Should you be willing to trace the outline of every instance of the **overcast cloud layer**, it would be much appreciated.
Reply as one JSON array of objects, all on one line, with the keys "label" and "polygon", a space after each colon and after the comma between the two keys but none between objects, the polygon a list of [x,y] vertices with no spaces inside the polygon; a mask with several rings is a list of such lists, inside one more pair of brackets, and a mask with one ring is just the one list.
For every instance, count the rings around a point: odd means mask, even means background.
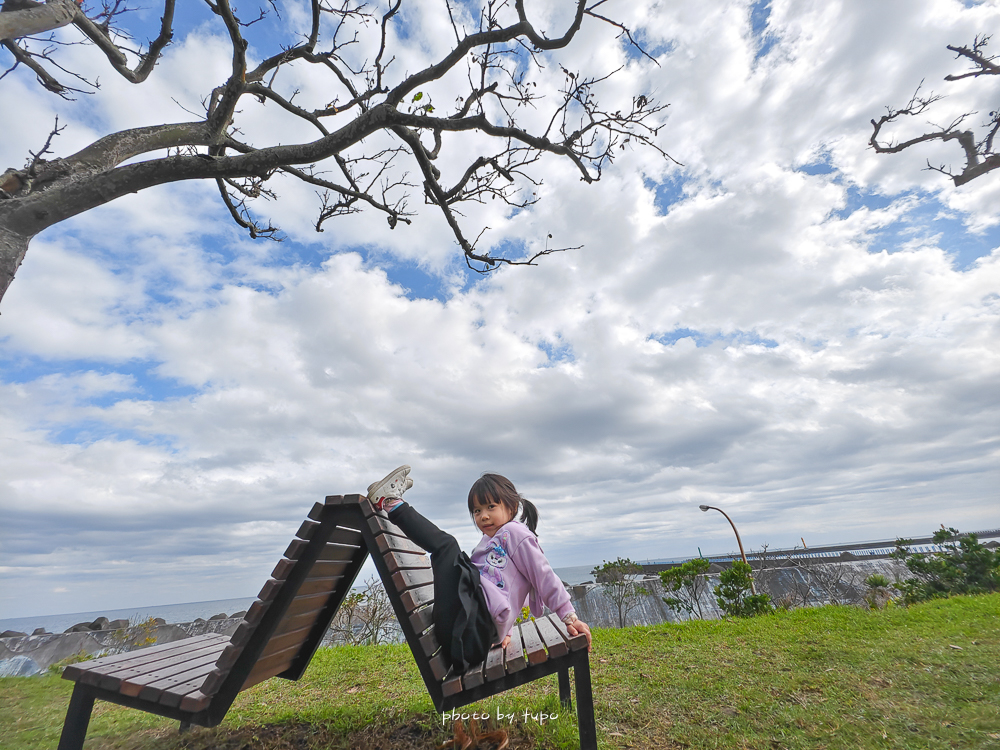
[{"label": "overcast cloud layer", "polygon": [[[966,530],[1000,527],[1000,278],[999,177],[989,176],[958,190],[924,164],[960,161],[947,146],[882,158],[866,148],[871,118],[906,101],[921,78],[934,88],[957,64],[945,48],[998,28],[997,5],[932,0],[757,3],[703,0],[681,3],[618,2],[616,12],[640,30],[661,67],[630,61],[605,27],[585,27],[581,43],[558,59],[571,70],[629,66],[603,95],[612,99],[645,91],[672,105],[660,142],[684,167],[656,161],[649,152],[624,152],[597,185],[585,186],[567,164],[547,162],[541,204],[510,218],[490,205],[477,218],[493,228],[493,240],[585,247],[476,282],[463,274],[443,218],[427,210],[411,227],[390,232],[381,217],[361,215],[311,234],[312,190],[285,184],[273,215],[290,239],[279,246],[250,242],[229,225],[212,186],[195,184],[160,187],[93,211],[37,237],[2,306],[0,321],[0,576],[0,618],[254,595],[311,504],[329,494],[357,492],[398,464],[411,463],[416,484],[407,499],[472,547],[477,536],[464,509],[469,485],[485,469],[505,473],[541,509],[541,541],[555,567],[732,550],[735,542],[723,518],[696,510],[702,502],[730,511],[750,548],[926,535],[943,523]],[[0,110],[26,113],[5,123],[1,166],[20,166],[56,113],[68,126],[57,147],[65,155],[112,128],[185,118],[172,99],[198,106],[200,71],[228,66],[225,44],[207,24],[175,42],[148,83],[136,88],[110,77],[93,48],[67,51],[102,76],[102,93],[68,106],[18,74],[0,82]],[[428,40],[448,40],[439,10],[408,18],[407,69],[439,53]],[[937,118],[997,106],[996,81],[954,85]],[[263,109],[260,131],[285,127],[281,112]]]}]

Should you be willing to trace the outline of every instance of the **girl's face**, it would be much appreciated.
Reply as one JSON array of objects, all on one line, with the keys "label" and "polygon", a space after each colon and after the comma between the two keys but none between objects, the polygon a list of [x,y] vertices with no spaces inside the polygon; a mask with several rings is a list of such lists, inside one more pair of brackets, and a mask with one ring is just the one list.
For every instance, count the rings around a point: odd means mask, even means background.
[{"label": "girl's face", "polygon": [[514,515],[503,504],[491,499],[485,504],[475,503],[473,511],[473,518],[477,526],[483,533],[492,538],[502,526],[510,521]]}]

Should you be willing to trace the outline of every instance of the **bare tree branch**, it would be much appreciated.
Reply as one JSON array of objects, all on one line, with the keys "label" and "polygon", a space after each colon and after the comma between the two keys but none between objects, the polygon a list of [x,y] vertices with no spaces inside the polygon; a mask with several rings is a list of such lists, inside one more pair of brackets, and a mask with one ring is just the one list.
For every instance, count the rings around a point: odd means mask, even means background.
[{"label": "bare tree branch", "polygon": [[[921,143],[937,140],[944,142],[957,141],[965,157],[965,164],[961,171],[956,173],[944,165],[934,166],[928,161],[926,169],[947,175],[957,188],[1000,167],[1000,155],[994,151],[994,140],[1000,126],[1000,110],[991,111],[987,122],[983,124],[986,133],[977,141],[975,132],[972,128],[962,129],[961,125],[977,113],[967,112],[957,117],[949,124],[943,127],[930,124],[930,130],[917,136],[901,141],[880,139],[884,126],[898,122],[903,118],[920,116],[943,97],[932,93],[926,96],[920,94],[921,82],[908,104],[900,109],[887,108],[887,113],[877,120],[871,119],[873,131],[868,144],[878,153],[898,153]],[[947,75],[944,81],[956,81],[966,78],[1000,74],[1000,67],[993,62],[997,57],[986,55],[985,51],[990,39],[989,35],[976,36],[971,47],[949,45],[948,49],[956,53],[957,59],[965,59],[973,65],[973,69],[964,73]]]},{"label": "bare tree branch", "polygon": [[[328,221],[365,210],[382,214],[392,229],[411,224],[410,191],[421,190],[424,202],[440,210],[470,268],[485,273],[504,265],[530,265],[548,255],[570,249],[545,236],[522,256],[489,249],[486,226],[470,227],[461,205],[497,200],[513,212],[535,204],[547,161],[558,158],[572,164],[584,182],[594,183],[622,150],[637,146],[668,160],[672,157],[657,143],[666,108],[642,91],[623,97],[611,87],[615,71],[584,74],[563,68],[554,53],[571,44],[584,22],[609,24],[645,54],[632,31],[601,8],[604,3],[575,0],[573,18],[561,35],[552,39],[534,29],[525,0],[482,0],[478,9],[446,2],[439,12],[447,13],[456,41],[418,70],[401,70],[394,63],[403,0],[391,0],[378,11],[362,0],[310,0],[302,30],[249,66],[245,30],[277,15],[270,0],[245,0],[236,8],[231,0],[203,0],[231,54],[225,77],[205,82],[203,107],[191,120],[110,132],[74,154],[55,159],[51,152],[59,124],[41,150],[30,154],[24,167],[7,169],[0,178],[0,298],[14,275],[32,237],[45,228],[126,194],[177,181],[214,180],[227,214],[253,238],[281,239],[278,228],[257,213],[262,202],[276,199],[271,178],[279,173],[317,188],[315,230],[323,231]],[[126,46],[135,35],[123,27],[127,0],[110,0],[101,12],[86,14],[73,3],[71,20],[102,53],[113,70],[135,84],[147,79],[172,37],[175,0],[164,0],[162,17],[150,30],[155,37],[144,51]],[[21,66],[34,72],[43,87],[65,97],[74,90],[57,80],[59,40],[16,36],[1,42],[15,60],[7,75]],[[284,133],[269,142],[254,128],[258,142],[245,136],[241,123],[252,121],[261,106],[273,108],[290,123],[308,123],[313,140],[299,140]],[[0,18],[29,9],[66,7],[67,0],[32,5],[36,0],[6,0]],[[463,86],[450,114],[438,113],[434,104]],[[625,105],[601,106],[601,93],[619,97]],[[470,152],[467,134],[479,134],[478,147]],[[317,85],[300,85],[307,74]]]}]

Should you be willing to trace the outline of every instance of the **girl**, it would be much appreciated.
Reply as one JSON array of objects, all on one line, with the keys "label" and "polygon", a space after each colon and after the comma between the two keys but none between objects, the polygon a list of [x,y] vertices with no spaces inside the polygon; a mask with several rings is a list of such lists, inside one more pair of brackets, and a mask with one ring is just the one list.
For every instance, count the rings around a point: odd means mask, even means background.
[{"label": "girl", "polygon": [[[538,544],[535,531],[539,515],[533,504],[523,499],[509,480],[499,475],[487,473],[477,480],[469,492],[468,507],[473,520],[484,535],[473,551],[471,558],[461,551],[454,537],[442,531],[401,499],[404,492],[412,486],[409,466],[402,466],[369,487],[368,498],[376,507],[387,511],[389,520],[401,528],[413,542],[430,553],[434,582],[434,622],[437,639],[459,673],[483,661],[492,644],[508,645],[512,628],[526,601],[530,599],[530,612],[541,616],[543,603],[565,622],[570,635],[585,634],[590,648],[591,636],[589,627],[576,617],[567,591],[553,571]],[[520,521],[515,520],[519,506],[523,508]]]}]

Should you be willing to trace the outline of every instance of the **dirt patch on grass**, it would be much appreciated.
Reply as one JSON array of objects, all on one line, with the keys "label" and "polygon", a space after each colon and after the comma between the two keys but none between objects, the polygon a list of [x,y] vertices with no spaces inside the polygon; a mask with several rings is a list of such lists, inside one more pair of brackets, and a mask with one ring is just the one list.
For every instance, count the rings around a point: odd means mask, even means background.
[{"label": "dirt patch on grass", "polygon": [[[238,728],[194,729],[181,735],[174,735],[154,744],[157,750],[331,750],[343,748],[354,750],[432,750],[451,737],[450,731],[432,729],[416,720],[393,727],[371,725],[362,730],[347,734],[326,725],[301,723],[252,726]],[[509,731],[510,748],[517,750],[533,750],[540,747],[533,738],[522,735],[513,726]],[[483,750],[495,750],[497,743],[485,742],[477,746]]]}]

